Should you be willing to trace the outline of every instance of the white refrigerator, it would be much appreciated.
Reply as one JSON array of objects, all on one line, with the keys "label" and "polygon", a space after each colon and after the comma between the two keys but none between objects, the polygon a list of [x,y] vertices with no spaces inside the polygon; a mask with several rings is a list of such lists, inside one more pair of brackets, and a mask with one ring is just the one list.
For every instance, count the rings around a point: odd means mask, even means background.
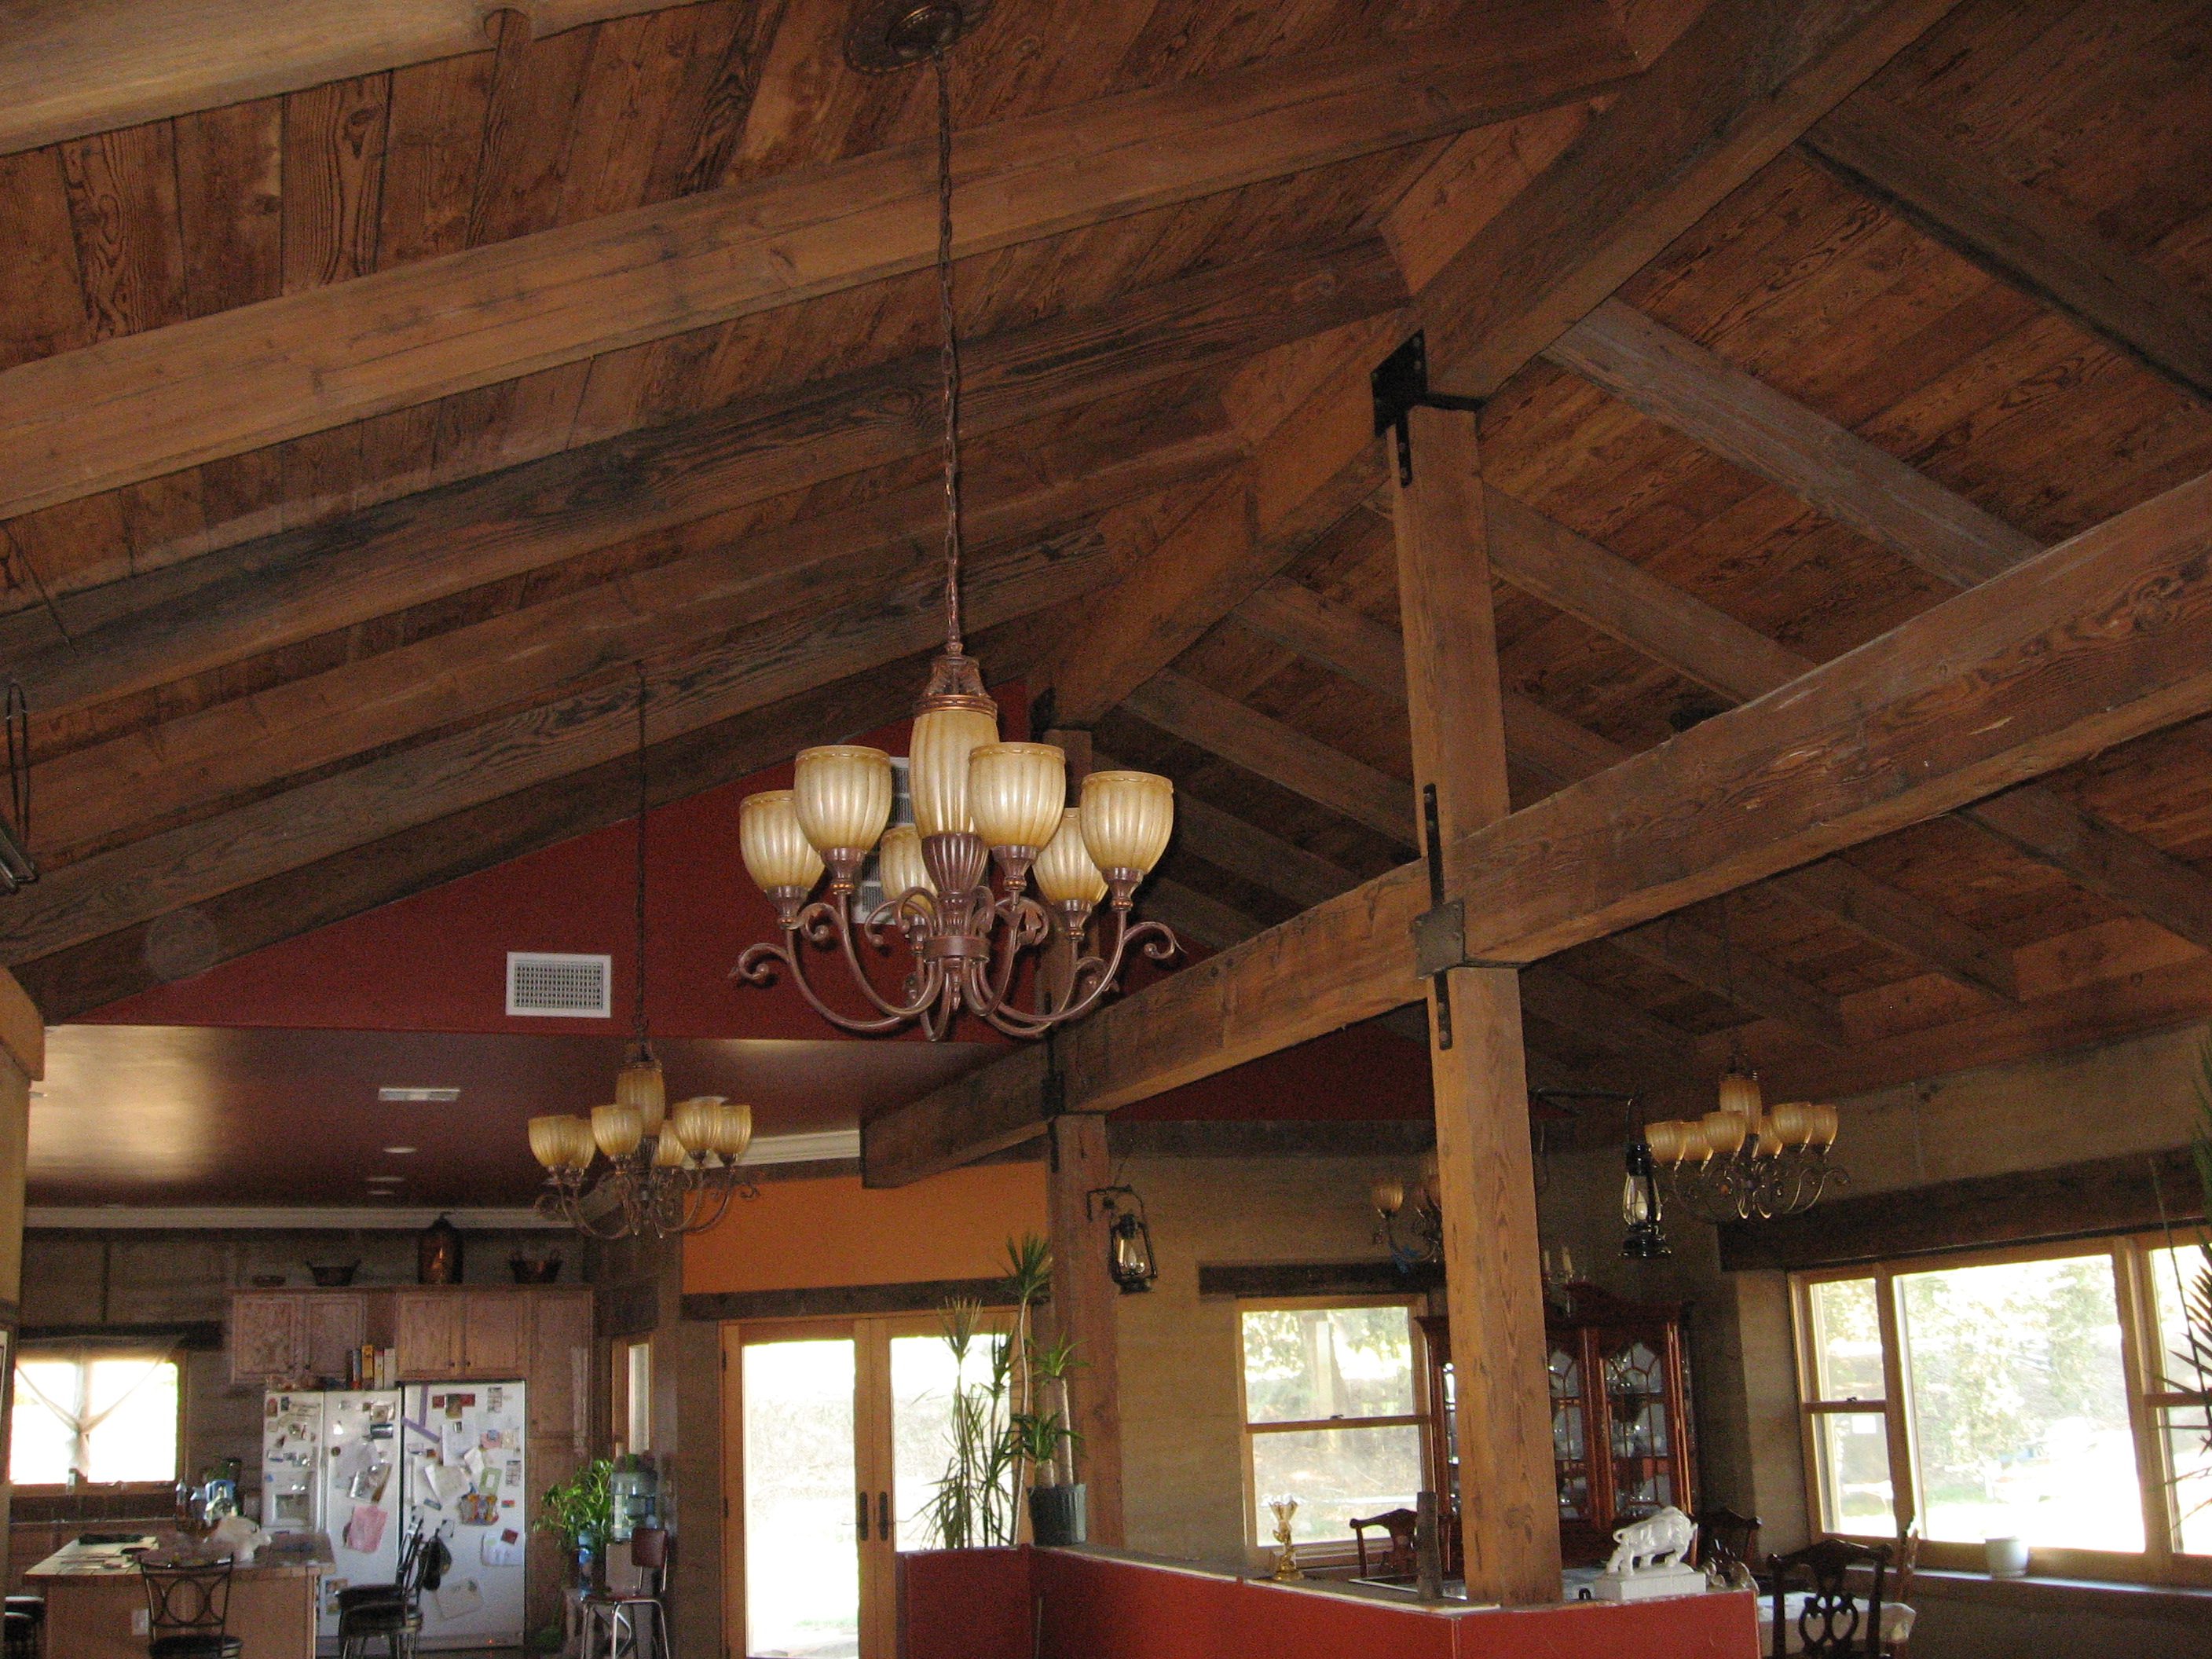
[{"label": "white refrigerator", "polygon": [[444,1544],[451,1564],[421,1599],[423,1650],[519,1646],[525,1629],[525,1401],[521,1382],[422,1384],[387,1391],[271,1393],[265,1397],[261,1523],[270,1531],[319,1531],[328,1534],[335,1563],[325,1580],[318,1647],[335,1652],[337,1632],[337,1591],[348,1586],[394,1582],[403,1542],[416,1528]]}]

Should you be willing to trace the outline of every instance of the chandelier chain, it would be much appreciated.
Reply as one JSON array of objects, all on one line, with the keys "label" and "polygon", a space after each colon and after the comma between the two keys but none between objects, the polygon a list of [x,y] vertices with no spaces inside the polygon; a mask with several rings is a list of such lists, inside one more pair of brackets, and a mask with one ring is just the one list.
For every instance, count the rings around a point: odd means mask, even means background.
[{"label": "chandelier chain", "polygon": [[938,118],[938,240],[936,262],[942,335],[941,368],[945,415],[944,447],[945,611],[948,654],[963,654],[960,588],[962,547],[962,483],[959,439],[961,371],[954,292],[952,195],[952,129],[948,52],[942,49],[933,54]]}]

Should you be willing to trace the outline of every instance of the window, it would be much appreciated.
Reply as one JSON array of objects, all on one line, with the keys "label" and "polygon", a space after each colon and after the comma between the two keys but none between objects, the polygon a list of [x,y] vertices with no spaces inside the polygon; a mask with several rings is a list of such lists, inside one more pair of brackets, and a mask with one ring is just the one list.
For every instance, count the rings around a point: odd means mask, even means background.
[{"label": "window", "polygon": [[22,1353],[16,1363],[9,1477],[17,1486],[63,1486],[74,1468],[92,1482],[172,1482],[177,1478],[179,1415],[179,1367],[164,1354],[44,1351]]},{"label": "window", "polygon": [[1292,1534],[1297,1544],[1350,1541],[1349,1520],[1413,1504],[1423,1483],[1423,1434],[1425,1425],[1410,1310],[1406,1304],[1296,1303],[1243,1309],[1241,1321],[1251,1542],[1271,1546],[1276,1527],[1267,1501],[1288,1495],[1299,1502]]},{"label": "window", "polygon": [[2178,1250],[2160,1236],[1894,1262],[1848,1272],[1798,1275],[1796,1301],[1808,1497],[1820,1528],[1834,1534],[1881,1539],[1917,1524],[1929,1565],[1978,1566],[1987,1537],[2014,1534],[2027,1543],[2038,1572],[2212,1583],[2212,1419],[2189,1360],[2182,1301],[2204,1261],[2194,1246]]},{"label": "window", "polygon": [[653,1395],[653,1352],[650,1339],[627,1345],[625,1397],[629,1450],[646,1453],[652,1449]]}]

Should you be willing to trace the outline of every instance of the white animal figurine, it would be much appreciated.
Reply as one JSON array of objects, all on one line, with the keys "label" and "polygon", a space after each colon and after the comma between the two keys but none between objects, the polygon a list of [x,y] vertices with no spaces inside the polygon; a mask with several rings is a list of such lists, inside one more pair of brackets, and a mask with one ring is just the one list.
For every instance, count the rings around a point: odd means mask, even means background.
[{"label": "white animal figurine", "polygon": [[1670,1507],[1614,1532],[1616,1547],[1604,1569],[1607,1574],[1624,1577],[1664,1568],[1677,1569],[1682,1565],[1697,1529],[1688,1516],[1678,1509]]}]

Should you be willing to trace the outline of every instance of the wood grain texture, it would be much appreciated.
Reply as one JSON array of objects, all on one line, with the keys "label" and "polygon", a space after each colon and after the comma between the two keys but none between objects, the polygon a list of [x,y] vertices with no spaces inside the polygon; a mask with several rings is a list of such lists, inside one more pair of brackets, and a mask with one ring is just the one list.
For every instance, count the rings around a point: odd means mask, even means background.
[{"label": "wood grain texture", "polygon": [[[938,369],[934,352],[576,449],[380,505],[349,518],[262,538],[171,568],[0,618],[0,651],[43,714],[110,697],[720,511],[928,450],[940,440],[932,399]],[[1081,313],[969,343],[963,428],[975,434],[1230,361],[1293,335],[1394,303],[1397,283],[1377,246],[1235,267],[1144,290],[1109,310]]]},{"label": "wood grain texture", "polygon": [[[11,514],[376,414],[916,269],[934,253],[933,145],[908,144],[809,172],[602,217],[312,290],[0,372],[0,514]],[[1594,3],[1494,13],[1481,34],[1401,38],[1121,95],[971,131],[960,147],[959,253],[968,256],[1519,114],[1589,90],[1626,68],[1610,16]]]},{"label": "wood grain texture", "polygon": [[1983,580],[2037,551],[2039,544],[1905,464],[1624,304],[1607,302],[1561,337],[1546,353],[1551,359],[1738,465],[1775,482],[1828,514],[1956,587]]},{"label": "wood grain texture", "polygon": [[1414,307],[1438,390],[1481,397],[1495,391],[1956,3],[1956,0],[1815,0],[1781,6],[1765,0],[1716,0],[1535,179],[1505,204],[1422,290]]},{"label": "wood grain texture", "polygon": [[2212,398],[2212,303],[2122,247],[2045,194],[2029,189],[1930,128],[1916,116],[1870,92],[1862,90],[1814,125],[1800,142],[1800,149],[1850,186],[1871,197],[1991,275],[2068,317],[2103,341],[2201,399]]},{"label": "wood grain texture", "polygon": [[1097,1543],[1117,1547],[1125,1539],[1118,1346],[1118,1289],[1109,1274],[1109,1218],[1098,1211],[1090,1194],[1115,1183],[1104,1117],[1095,1113],[1062,1115],[1051,1125],[1047,1182],[1048,1238],[1053,1253],[1049,1318],[1054,1340],[1071,1342],[1080,1362],[1066,1380],[1068,1426],[1079,1437],[1080,1475],[1089,1487],[1087,1506],[1090,1535]]},{"label": "wood grain texture", "polygon": [[2050,788],[2029,787],[1996,795],[1962,810],[1960,816],[2022,853],[2066,874],[2071,880],[2202,948],[2212,950],[2212,881],[2197,867],[2105,821]]},{"label": "wood grain texture", "polygon": [[1791,1024],[1831,1047],[1844,1048],[1850,1040],[1836,1000],[1790,972],[1674,916],[1610,935],[1612,945],[1753,1012]]}]

